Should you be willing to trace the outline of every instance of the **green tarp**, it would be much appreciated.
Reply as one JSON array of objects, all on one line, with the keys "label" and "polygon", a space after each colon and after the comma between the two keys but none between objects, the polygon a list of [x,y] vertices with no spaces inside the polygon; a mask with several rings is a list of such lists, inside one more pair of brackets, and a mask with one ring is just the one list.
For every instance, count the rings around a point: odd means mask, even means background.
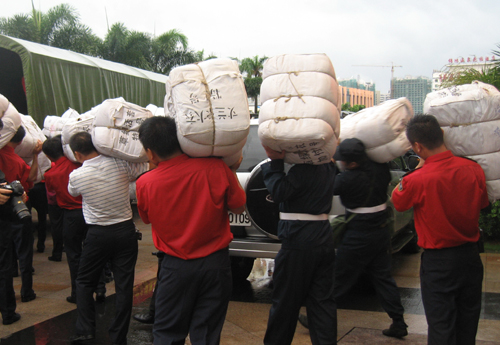
[{"label": "green tarp", "polygon": [[[0,92],[5,89],[7,94],[14,89],[14,84],[22,82],[10,76],[11,70],[1,72],[2,69],[12,69],[12,51],[20,57],[26,92],[27,114],[32,116],[41,127],[46,115],[62,115],[68,108],[72,108],[82,114],[106,99],[119,97],[123,97],[126,101],[145,107],[149,104],[163,106],[166,76],[125,65],[61,49],[6,36],[0,35]],[[16,106],[16,102],[10,101]]]}]

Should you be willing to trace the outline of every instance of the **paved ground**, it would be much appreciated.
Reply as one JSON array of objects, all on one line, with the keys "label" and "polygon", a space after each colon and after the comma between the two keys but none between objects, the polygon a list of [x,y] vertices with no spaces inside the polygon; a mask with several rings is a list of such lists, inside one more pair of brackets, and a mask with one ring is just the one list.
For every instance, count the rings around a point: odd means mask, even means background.
[{"label": "paved ground", "polygon": [[[7,326],[0,325],[0,345],[57,345],[68,344],[68,337],[74,333],[75,312],[76,306],[65,301],[70,291],[69,272],[65,258],[60,262],[52,262],[47,260],[52,248],[49,236],[46,253],[35,253],[34,264],[36,271],[34,278],[34,288],[38,298],[28,303],[22,303],[19,296],[20,286],[20,278],[15,278],[15,289],[18,295],[18,311],[23,318],[17,323]],[[393,340],[382,335],[380,331],[389,325],[390,319],[381,309],[372,291],[366,290],[354,292],[350,300],[340,307],[338,315],[339,344],[425,344],[427,328],[420,298],[418,271],[419,263],[419,255],[395,254],[394,259],[394,275],[400,289],[406,310],[406,316],[410,335],[404,340]],[[267,322],[272,288],[269,284],[267,260],[257,260],[250,281],[235,287],[222,334],[221,344],[262,344]],[[483,254],[485,273],[483,308],[476,344],[487,345],[500,345],[500,254]],[[140,243],[139,257],[136,269],[134,312],[143,312],[147,307],[155,281],[157,263],[156,258],[150,254],[154,251],[149,227],[137,220],[137,225],[143,232],[143,239]],[[91,344],[110,344],[107,335],[107,326],[114,309],[114,284],[107,284],[108,292],[106,303],[97,306],[97,340]],[[153,326],[140,324],[132,320],[129,335],[129,345],[152,344],[151,330]],[[310,344],[308,330],[298,324],[293,344]]]}]

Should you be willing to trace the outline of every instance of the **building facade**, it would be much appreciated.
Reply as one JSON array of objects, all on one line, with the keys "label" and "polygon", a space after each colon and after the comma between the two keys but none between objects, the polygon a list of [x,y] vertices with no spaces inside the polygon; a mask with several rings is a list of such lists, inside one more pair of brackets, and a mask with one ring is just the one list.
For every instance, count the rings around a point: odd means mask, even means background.
[{"label": "building facade", "polygon": [[406,97],[411,103],[415,114],[421,114],[423,111],[423,106],[425,99],[426,95],[431,92],[432,88],[432,82],[429,78],[425,77],[418,77],[414,78],[410,76],[406,76],[405,78],[395,78],[393,81],[393,90],[394,98]]},{"label": "building facade", "polygon": [[375,105],[375,84],[368,82],[361,82],[356,79],[352,78],[350,79],[342,80],[338,81],[341,92],[341,104],[349,103],[350,106],[359,105],[363,105],[368,108]]}]

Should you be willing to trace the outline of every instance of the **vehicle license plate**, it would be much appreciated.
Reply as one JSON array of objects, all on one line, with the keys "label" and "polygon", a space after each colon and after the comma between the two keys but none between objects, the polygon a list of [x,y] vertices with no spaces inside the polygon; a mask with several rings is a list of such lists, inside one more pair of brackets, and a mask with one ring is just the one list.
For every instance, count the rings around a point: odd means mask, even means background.
[{"label": "vehicle license plate", "polygon": [[233,226],[250,226],[251,224],[248,214],[247,214],[245,210],[242,214],[235,214],[231,212],[227,212],[229,213],[229,217],[230,225]]}]

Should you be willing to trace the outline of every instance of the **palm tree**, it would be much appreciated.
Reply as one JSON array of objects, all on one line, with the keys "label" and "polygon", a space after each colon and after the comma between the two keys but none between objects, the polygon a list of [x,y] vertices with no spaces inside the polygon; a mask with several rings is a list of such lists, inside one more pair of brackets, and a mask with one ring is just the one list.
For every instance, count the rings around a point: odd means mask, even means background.
[{"label": "palm tree", "polygon": [[186,36],[176,29],[173,29],[152,40],[152,67],[154,72],[165,74],[169,74],[174,67],[204,60],[203,59],[203,52],[195,52],[189,49],[188,48],[188,40]]},{"label": "palm tree", "polygon": [[247,58],[243,59],[240,63],[240,71],[246,73],[246,76],[244,80],[246,90],[248,96],[254,100],[254,114],[258,114],[258,98],[260,94],[260,87],[262,83],[262,73],[263,65],[267,57],[262,57],[256,56],[252,58]]},{"label": "palm tree", "polygon": [[0,32],[9,36],[15,37],[43,44],[88,54],[97,52],[95,48],[100,41],[100,39],[92,33],[91,29],[79,22],[79,16],[75,9],[67,4],[62,4],[52,8],[46,13],[36,10],[32,0],[32,14],[17,14],[10,18],[0,18]]}]

